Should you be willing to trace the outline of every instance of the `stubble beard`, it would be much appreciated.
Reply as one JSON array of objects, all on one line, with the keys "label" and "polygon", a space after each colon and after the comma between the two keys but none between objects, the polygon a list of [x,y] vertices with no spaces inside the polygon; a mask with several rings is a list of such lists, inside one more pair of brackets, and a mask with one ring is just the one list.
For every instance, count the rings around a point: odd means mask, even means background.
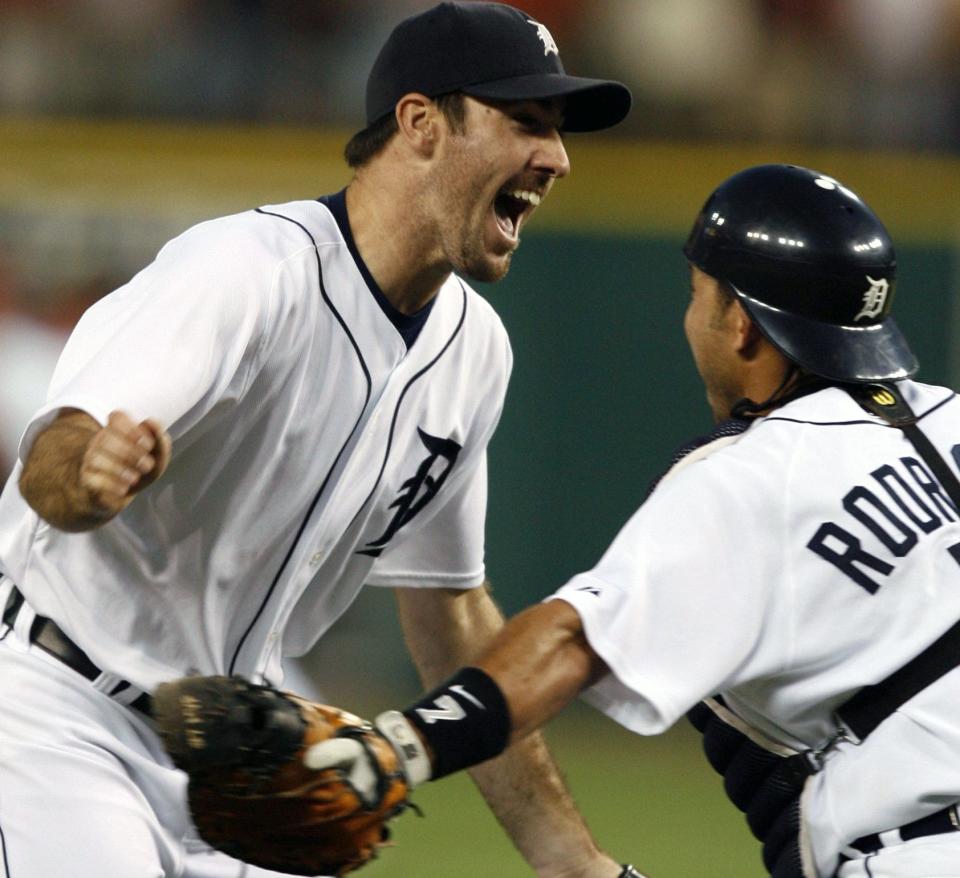
[{"label": "stubble beard", "polygon": [[[512,260],[513,250],[501,256],[495,256],[486,250],[486,208],[477,216],[461,216],[459,226],[454,228],[448,226],[443,238],[443,246],[452,271],[471,280],[484,283],[498,282],[508,273]],[[461,165],[451,162],[440,171],[440,175],[434,182],[434,190],[439,196],[438,205],[470,204],[476,197],[476,189],[469,183],[465,182]]]},{"label": "stubble beard", "polygon": [[454,264],[454,271],[478,282],[491,283],[499,281],[508,273],[512,260],[512,253],[509,253],[504,260],[496,262],[491,261],[482,254],[472,259],[465,255],[460,266]]},{"label": "stubble beard", "polygon": [[492,283],[499,281],[508,273],[512,261],[513,251],[509,252],[500,258],[494,258],[486,251],[483,222],[476,228],[470,228],[466,223],[460,231],[460,241],[448,248],[451,266],[454,272],[477,282]]}]

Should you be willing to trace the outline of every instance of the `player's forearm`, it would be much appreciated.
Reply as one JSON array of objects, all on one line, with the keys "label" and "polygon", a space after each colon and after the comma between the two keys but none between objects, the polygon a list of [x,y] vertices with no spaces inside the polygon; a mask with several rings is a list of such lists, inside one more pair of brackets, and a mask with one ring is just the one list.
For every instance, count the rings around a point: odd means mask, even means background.
[{"label": "player's forearm", "polygon": [[397,590],[400,619],[407,645],[425,688],[431,689],[464,664],[479,667],[496,680],[510,708],[511,741],[519,740],[543,725],[604,671],[603,663],[588,646],[576,611],[564,601],[553,601],[527,609],[505,624],[502,615],[485,587],[464,592],[412,590]]},{"label": "player's forearm", "polygon": [[579,616],[572,606],[560,599],[531,607],[510,620],[472,664],[488,674],[496,683],[506,700],[510,717],[510,741],[518,741],[545,724],[606,671],[606,666],[588,644]]},{"label": "player's forearm", "polygon": [[465,590],[429,589],[396,589],[398,612],[406,644],[424,687],[431,688],[459,667],[474,659],[482,648],[487,645],[503,626],[503,618],[484,583],[480,588]]},{"label": "player's forearm", "polygon": [[[567,603],[555,602],[530,609],[503,627],[502,618],[489,597],[479,591],[459,596],[449,605],[438,594],[424,597],[439,616],[428,623],[423,604],[401,606],[401,617],[411,650],[427,686],[432,684],[461,664],[471,663],[492,677],[501,690],[508,707],[510,747],[502,755],[472,769],[470,773],[493,812],[524,857],[541,876],[600,878],[619,875],[620,867],[598,849],[540,735],[531,733],[571,701],[603,666],[585,644],[577,614]],[[447,616],[447,625],[437,625],[442,615]],[[480,729],[481,737],[497,738]]]},{"label": "player's forearm", "polygon": [[522,855],[541,878],[567,876],[582,878],[604,878],[620,874],[620,866],[601,852],[576,807],[557,767],[539,732],[513,744],[500,756],[470,770],[470,774],[493,813]]},{"label": "player's forearm", "polygon": [[27,458],[19,483],[20,490],[27,502],[39,516],[58,529],[73,532],[85,531],[97,527],[109,519],[110,513],[99,504],[94,496],[80,485],[80,469],[88,444],[100,427],[94,419],[83,413],[76,412],[61,416],[38,435]]}]

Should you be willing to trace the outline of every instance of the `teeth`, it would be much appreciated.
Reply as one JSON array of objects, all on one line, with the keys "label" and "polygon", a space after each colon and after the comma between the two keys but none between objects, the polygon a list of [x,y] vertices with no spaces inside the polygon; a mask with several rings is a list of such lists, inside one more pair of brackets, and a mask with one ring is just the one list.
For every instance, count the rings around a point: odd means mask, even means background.
[{"label": "teeth", "polygon": [[517,189],[515,190],[508,190],[503,193],[514,199],[527,202],[536,208],[541,202],[541,195],[535,191],[529,190],[523,190]]}]

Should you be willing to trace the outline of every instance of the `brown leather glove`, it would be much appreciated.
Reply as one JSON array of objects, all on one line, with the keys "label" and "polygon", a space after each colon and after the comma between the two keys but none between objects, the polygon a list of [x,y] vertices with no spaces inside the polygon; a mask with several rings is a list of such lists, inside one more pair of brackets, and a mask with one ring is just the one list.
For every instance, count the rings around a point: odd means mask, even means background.
[{"label": "brown leather glove", "polygon": [[[154,695],[152,711],[158,731],[175,765],[189,774],[188,796],[192,817],[202,838],[213,847],[252,865],[297,875],[344,875],[371,861],[388,838],[387,821],[407,808],[409,787],[394,749],[372,725],[349,713],[237,677],[209,676],[184,678],[160,685]],[[302,755],[307,748],[324,740],[347,737],[359,742],[376,768],[377,782],[374,789],[359,790],[344,771],[334,768],[317,770],[306,767]]]}]

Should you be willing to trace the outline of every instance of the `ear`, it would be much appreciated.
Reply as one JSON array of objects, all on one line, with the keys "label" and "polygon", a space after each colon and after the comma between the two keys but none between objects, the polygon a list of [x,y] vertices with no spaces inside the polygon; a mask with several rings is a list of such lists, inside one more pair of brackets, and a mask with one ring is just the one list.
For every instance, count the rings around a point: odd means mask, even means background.
[{"label": "ear", "polygon": [[740,301],[736,300],[732,303],[731,308],[734,312],[731,316],[734,324],[734,343],[736,352],[746,359],[753,359],[764,345],[769,344],[757,326],[749,316]]},{"label": "ear", "polygon": [[435,102],[420,93],[411,93],[402,97],[396,105],[395,112],[400,135],[417,154],[427,157],[433,154],[440,136],[442,128],[439,122],[439,114]]}]

